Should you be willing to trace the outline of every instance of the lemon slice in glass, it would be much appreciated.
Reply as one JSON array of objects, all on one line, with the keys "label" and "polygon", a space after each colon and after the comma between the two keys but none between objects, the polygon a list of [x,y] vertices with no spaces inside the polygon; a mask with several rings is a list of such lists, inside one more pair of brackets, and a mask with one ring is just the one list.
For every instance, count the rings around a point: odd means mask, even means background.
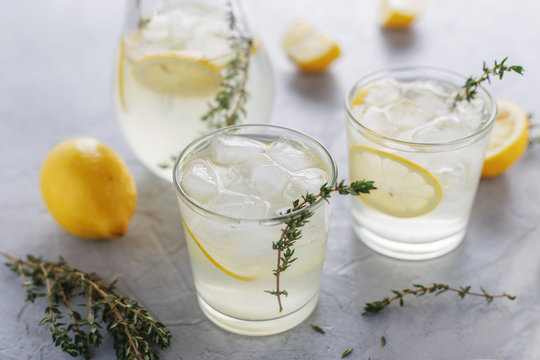
[{"label": "lemon slice in glass", "polygon": [[197,239],[193,233],[187,225],[183,217],[181,216],[184,227],[186,231],[189,236],[205,256],[211,263],[223,272],[229,276],[242,281],[253,281],[257,279],[260,275],[243,275],[236,271],[231,270],[231,269],[224,266],[219,262],[217,261],[215,256],[210,255],[210,253],[202,246],[201,242],[197,240]]},{"label": "lemon slice in glass", "polygon": [[208,96],[214,94],[218,89],[221,83],[222,78],[218,68],[200,56],[187,52],[180,53],[160,54],[147,56],[141,59],[134,64],[133,73],[138,82],[144,86],[154,91],[161,93],[183,96]]},{"label": "lemon slice in glass", "polygon": [[503,100],[497,100],[498,114],[490,136],[482,173],[482,177],[493,177],[501,174],[521,157],[528,145],[528,116],[522,108],[517,104],[511,101]]},{"label": "lemon slice in glass", "polygon": [[427,213],[434,209],[440,201],[442,196],[442,190],[439,181],[430,172],[418,165],[406,159],[393,154],[365,146],[355,146],[350,148],[350,162],[351,176],[353,180],[367,179],[372,180],[377,188],[368,194],[362,194],[359,198],[369,206],[391,216],[403,218],[416,217]]}]

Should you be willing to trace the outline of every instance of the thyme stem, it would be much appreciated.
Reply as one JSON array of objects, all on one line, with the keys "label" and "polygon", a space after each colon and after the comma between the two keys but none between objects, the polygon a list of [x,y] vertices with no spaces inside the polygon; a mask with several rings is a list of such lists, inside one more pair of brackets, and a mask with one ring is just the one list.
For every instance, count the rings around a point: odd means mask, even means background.
[{"label": "thyme stem", "polygon": [[213,101],[208,104],[208,111],[202,115],[201,120],[208,122],[210,128],[219,128],[236,124],[241,117],[246,115],[245,106],[249,95],[246,89],[250,64],[250,59],[253,46],[253,40],[239,25],[233,9],[232,2],[229,0],[227,4],[229,8],[229,26],[233,33],[230,39],[230,47],[235,53],[234,57],[227,63],[224,76],[219,90],[216,95]]},{"label": "thyme stem", "polygon": [[412,295],[419,297],[428,293],[434,293],[435,296],[448,291],[457,293],[462,300],[466,295],[470,295],[480,297],[484,297],[488,303],[492,302],[495,298],[506,298],[513,301],[517,297],[506,293],[495,295],[488,294],[482,287],[480,292],[470,292],[471,286],[453,288],[446,284],[434,283],[430,286],[424,286],[420,284],[413,284],[414,288],[410,289],[405,289],[401,291],[391,290],[391,292],[395,294],[393,297],[386,297],[382,300],[369,303],[366,303],[364,307],[364,314],[371,313],[377,313],[383,310],[393,302],[399,300],[400,307],[404,305],[404,301],[403,298],[408,295]]},{"label": "thyme stem", "polygon": [[[20,275],[27,290],[27,300],[33,302],[36,297],[48,297],[48,305],[46,309],[47,316],[40,321],[40,326],[49,323],[54,343],[72,356],[83,355],[86,359],[90,359],[90,352],[89,345],[100,346],[102,337],[98,329],[101,323],[107,324],[107,330],[113,338],[117,357],[121,360],[159,360],[159,353],[153,345],[163,348],[169,346],[171,336],[162,323],[157,322],[149,316],[147,310],[143,308],[135,301],[131,301],[114,289],[114,283],[110,285],[105,285],[97,274],[93,273],[88,274],[66,264],[62,259],[58,262],[50,262],[28,255],[26,260],[16,258],[0,250],[0,254],[9,260],[7,264],[12,270]],[[88,296],[88,304],[79,305],[88,308],[88,316],[84,319],[75,311],[70,303],[70,297],[84,295]],[[61,302],[74,322],[69,325],[56,321],[64,316],[58,307]],[[39,288],[46,286],[46,292],[42,293],[38,292]],[[85,333],[84,326],[89,326],[89,333]],[[98,313],[102,314],[101,319],[96,321]],[[33,280],[27,281],[26,276],[30,276]]]},{"label": "thyme stem", "polygon": [[506,66],[507,56],[499,63],[496,59],[492,68],[488,67],[484,60],[483,65],[483,72],[478,78],[470,77],[468,78],[463,86],[464,92],[458,92],[455,97],[453,105],[455,106],[459,101],[467,100],[469,102],[476,97],[478,88],[482,82],[486,81],[491,82],[490,76],[493,75],[502,80],[504,73],[509,72],[514,72],[523,75],[524,68],[519,65],[514,65]]},{"label": "thyme stem", "polygon": [[272,243],[272,248],[277,251],[277,263],[273,273],[276,279],[275,284],[275,290],[264,290],[268,293],[277,297],[279,312],[283,311],[281,296],[288,296],[288,292],[280,287],[280,283],[281,273],[291,266],[292,263],[298,259],[294,257],[294,245],[298,239],[302,236],[301,228],[307,223],[309,218],[313,215],[313,211],[306,211],[292,214],[313,203],[320,198],[328,200],[333,192],[337,192],[342,195],[352,195],[357,196],[363,193],[369,193],[370,190],[376,189],[372,181],[367,181],[363,180],[354,182],[349,185],[345,185],[343,181],[333,187],[328,187],[327,184],[322,185],[319,193],[315,195],[308,193],[297,200],[293,201],[292,206],[284,213],[292,215],[285,221],[285,226],[282,230],[279,240]]}]

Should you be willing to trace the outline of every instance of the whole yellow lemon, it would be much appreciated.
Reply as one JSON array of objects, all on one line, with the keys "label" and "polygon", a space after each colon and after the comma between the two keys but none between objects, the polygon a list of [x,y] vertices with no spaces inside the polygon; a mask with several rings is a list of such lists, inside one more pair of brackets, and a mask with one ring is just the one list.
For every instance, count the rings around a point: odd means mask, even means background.
[{"label": "whole yellow lemon", "polygon": [[81,137],[64,141],[54,147],[49,154],[43,164],[41,171],[41,189],[43,198],[48,209],[56,221],[67,231],[77,236],[93,239],[122,237],[126,232],[136,205],[137,193],[134,180],[127,166],[118,154],[101,142],[95,139],[86,137]]}]

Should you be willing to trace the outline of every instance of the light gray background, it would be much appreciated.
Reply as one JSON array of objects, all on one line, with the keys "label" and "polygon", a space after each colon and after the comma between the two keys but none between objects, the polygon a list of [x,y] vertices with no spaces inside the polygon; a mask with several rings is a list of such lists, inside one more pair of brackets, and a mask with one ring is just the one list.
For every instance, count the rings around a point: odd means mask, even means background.
[{"label": "light gray background", "polygon": [[[335,202],[319,306],[306,322],[285,333],[258,339],[227,333],[206,320],[196,304],[194,289],[173,187],[150,173],[134,158],[121,135],[112,110],[111,92],[113,55],[123,20],[123,3],[119,0],[19,0],[2,2],[0,16],[0,249],[21,257],[30,252],[53,260],[62,254],[69,263],[89,271],[98,271],[106,280],[119,279],[118,289],[139,300],[167,325],[173,335],[172,346],[161,354],[163,359],[338,359],[346,348],[355,347],[349,359],[540,359],[540,165],[540,148],[529,149],[520,162],[499,178],[481,181],[468,236],[459,249],[439,259],[419,262],[398,261],[373,253],[353,236],[348,215],[349,198],[338,198]],[[540,3],[533,1],[430,1],[422,17],[411,31],[400,33],[381,31],[377,23],[378,1],[253,0],[247,3],[254,25],[268,47],[275,70],[276,96],[272,122],[308,132],[328,147],[338,162],[341,178],[347,178],[343,96],[348,86],[362,74],[387,66],[426,64],[449,68],[468,75],[480,71],[482,61],[510,56],[510,62],[524,65],[526,77],[512,76],[489,87],[495,97],[518,101],[527,111],[539,113],[540,52]],[[47,153],[59,141],[79,135],[95,136],[117,150],[126,160],[135,177],[139,193],[137,209],[126,237],[117,240],[94,242],[73,237],[60,229],[46,210],[39,191],[39,169]],[[24,304],[24,290],[18,278],[6,269],[0,269],[0,359],[71,359],[52,345],[48,329],[37,326],[45,305]],[[334,35],[344,52],[328,73],[315,76],[299,74],[283,53],[279,42],[284,27],[295,17],[307,18]],[[519,296],[515,302],[500,300],[488,305],[480,298],[459,299],[455,294],[408,300],[403,309],[393,306],[375,317],[361,317],[363,303],[387,296],[391,288],[405,288],[413,282],[429,283],[434,281],[485,288],[490,292],[506,291]],[[108,339],[95,354],[95,359],[114,359],[112,344]],[[320,336],[308,324],[316,323],[328,331]],[[383,334],[389,343],[382,349],[379,344]]]}]

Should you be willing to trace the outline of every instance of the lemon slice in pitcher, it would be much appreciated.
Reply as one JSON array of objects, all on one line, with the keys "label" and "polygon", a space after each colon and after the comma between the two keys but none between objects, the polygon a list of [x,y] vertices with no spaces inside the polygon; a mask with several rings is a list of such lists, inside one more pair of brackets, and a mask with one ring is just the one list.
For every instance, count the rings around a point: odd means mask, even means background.
[{"label": "lemon slice in pitcher", "polygon": [[369,206],[391,216],[405,218],[420,216],[429,212],[437,206],[442,196],[442,190],[439,181],[430,172],[418,165],[406,159],[390,153],[365,146],[355,146],[350,148],[350,162],[351,176],[353,180],[366,179],[372,180],[377,188],[368,194],[362,194],[359,198]]},{"label": "lemon slice in pitcher", "polygon": [[144,86],[156,92],[174,95],[185,96],[209,96],[216,92],[222,80],[222,78],[218,68],[198,55],[190,52],[179,52],[146,56],[135,63],[133,70],[134,75],[138,82]]}]

